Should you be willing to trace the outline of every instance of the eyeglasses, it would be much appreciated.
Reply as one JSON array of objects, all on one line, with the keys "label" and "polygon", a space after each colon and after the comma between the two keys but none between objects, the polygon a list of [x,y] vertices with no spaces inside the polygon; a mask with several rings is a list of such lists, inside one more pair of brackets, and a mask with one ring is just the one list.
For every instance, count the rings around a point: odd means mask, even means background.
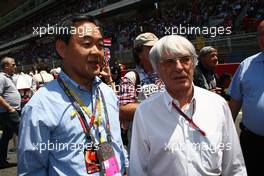
[{"label": "eyeglasses", "polygon": [[159,60],[160,64],[167,65],[172,65],[176,63],[178,59],[180,62],[181,63],[185,63],[189,62],[192,58],[194,56],[191,56],[187,55],[189,56],[175,57],[166,57],[162,58]]}]

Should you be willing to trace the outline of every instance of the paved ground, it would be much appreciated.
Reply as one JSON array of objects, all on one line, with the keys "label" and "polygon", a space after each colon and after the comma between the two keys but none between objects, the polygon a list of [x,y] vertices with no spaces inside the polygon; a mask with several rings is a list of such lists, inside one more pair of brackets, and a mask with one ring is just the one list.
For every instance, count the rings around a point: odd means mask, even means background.
[{"label": "paved ground", "polygon": [[[12,167],[0,170],[0,176],[16,176],[17,174],[17,167],[13,166],[15,167]],[[16,153],[13,152],[9,152],[8,155],[8,162],[12,163],[16,163],[17,162]],[[241,117],[242,113],[240,112],[237,118],[236,122],[236,126],[238,133],[239,134],[240,134],[240,130],[238,125],[241,119]],[[10,140],[10,145],[9,148],[12,148],[12,144],[11,144],[12,142]]]},{"label": "paved ground", "polygon": [[[17,167],[15,166],[7,168],[4,169],[0,169],[0,175],[3,176],[16,176],[17,174]],[[8,162],[11,163],[17,163],[17,155],[16,157],[17,153],[15,152],[8,152]],[[10,149],[13,148],[12,142],[10,139],[9,146]]]}]

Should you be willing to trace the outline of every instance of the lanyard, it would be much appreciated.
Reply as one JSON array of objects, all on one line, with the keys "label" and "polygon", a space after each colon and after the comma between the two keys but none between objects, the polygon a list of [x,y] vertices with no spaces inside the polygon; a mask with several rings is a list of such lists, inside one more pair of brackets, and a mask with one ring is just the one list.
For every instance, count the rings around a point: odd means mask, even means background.
[{"label": "lanyard", "polygon": [[186,120],[191,124],[192,128],[193,128],[201,133],[201,135],[206,136],[206,133],[196,125],[192,119],[192,118],[189,117],[183,112],[182,111],[172,100],[172,103],[173,107],[177,110],[179,114],[183,116],[185,119]]},{"label": "lanyard", "polygon": [[[57,79],[58,82],[61,87],[72,103],[72,104],[76,110],[79,116],[79,120],[86,136],[88,139],[92,139],[93,142],[95,142],[95,139],[91,132],[91,129],[93,125],[95,122],[95,116],[97,108],[98,105],[98,115],[99,117],[98,120],[97,124],[98,128],[100,124],[101,110],[101,103],[99,93],[100,92],[102,98],[104,109],[105,116],[106,122],[106,127],[107,141],[110,142],[111,142],[111,136],[110,127],[107,109],[106,110],[106,105],[104,97],[102,92],[99,87],[96,90],[96,94],[97,94],[95,106],[92,114],[89,110],[80,99],[75,92],[72,91],[63,80],[59,76]],[[82,108],[91,120],[90,121],[89,126],[81,109]],[[99,132],[99,137],[101,143],[101,135]]]}]

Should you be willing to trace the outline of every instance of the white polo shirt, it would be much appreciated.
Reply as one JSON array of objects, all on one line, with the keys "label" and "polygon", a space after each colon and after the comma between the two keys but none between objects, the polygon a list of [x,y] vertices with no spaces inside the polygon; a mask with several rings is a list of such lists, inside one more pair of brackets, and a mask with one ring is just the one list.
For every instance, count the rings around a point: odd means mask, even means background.
[{"label": "white polo shirt", "polygon": [[211,176],[216,175],[229,176],[233,175],[242,176],[247,175],[245,166],[238,137],[229,108],[226,102],[223,98],[216,94],[201,88],[194,86],[194,95],[190,105],[184,111],[188,116],[192,115],[192,119],[197,126],[206,133],[205,137],[198,131],[192,127],[188,121],[184,119],[172,105],[172,101],[177,102],[169,95],[167,91],[158,93],[141,103],[137,109],[134,117],[132,135],[132,140],[130,154],[130,166],[129,171],[130,175],[141,176],[145,175],[154,176],[159,176],[163,175],[170,176]]}]

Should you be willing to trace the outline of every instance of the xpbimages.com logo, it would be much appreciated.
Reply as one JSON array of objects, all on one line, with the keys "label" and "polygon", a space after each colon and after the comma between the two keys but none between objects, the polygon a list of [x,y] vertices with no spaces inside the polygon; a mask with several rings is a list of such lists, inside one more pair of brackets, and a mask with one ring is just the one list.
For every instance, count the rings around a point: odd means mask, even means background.
[{"label": "xpbimages.com logo", "polygon": [[81,143],[62,143],[57,141],[49,141],[49,140],[45,143],[46,142],[36,143],[32,143],[32,144],[34,148],[32,149],[39,151],[37,152],[41,153],[45,151],[54,151],[52,150],[61,151],[67,151],[72,150],[70,151],[75,151],[77,150],[81,152],[85,150],[98,150],[99,148],[99,143],[97,143],[89,142],[85,144]]},{"label": "xpbimages.com logo", "polygon": [[181,35],[208,35],[211,37],[215,37],[218,35],[229,35],[232,33],[231,28],[232,27],[225,27],[221,26],[217,27],[209,27],[203,26],[205,27],[189,26],[191,25],[184,26],[180,24],[179,26],[165,26],[164,29],[164,34],[167,35],[176,35],[174,34]]},{"label": "xpbimages.com logo", "polygon": [[73,26],[69,27],[71,28],[67,27],[58,26],[56,25],[52,26],[48,24],[47,26],[32,27],[33,31],[33,35],[37,35],[37,36],[41,37],[47,34],[50,35],[57,35],[66,34],[70,34],[72,35],[77,34],[81,37],[83,37],[88,34],[91,33],[95,34],[96,35],[100,34],[99,27],[90,27],[92,26],[79,27],[77,28]]}]

